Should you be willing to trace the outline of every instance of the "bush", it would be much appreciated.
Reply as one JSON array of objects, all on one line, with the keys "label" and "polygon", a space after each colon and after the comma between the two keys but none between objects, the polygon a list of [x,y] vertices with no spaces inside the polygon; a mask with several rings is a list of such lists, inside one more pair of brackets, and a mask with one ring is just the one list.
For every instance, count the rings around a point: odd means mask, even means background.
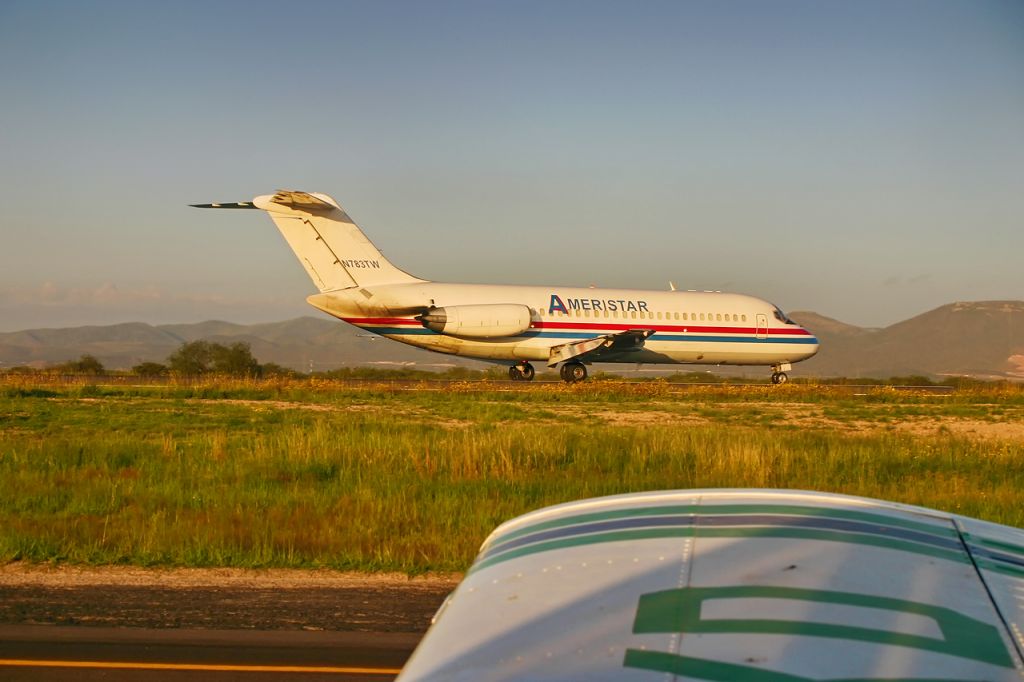
[{"label": "bush", "polygon": [[177,375],[194,376],[212,373],[233,376],[259,377],[260,373],[260,365],[252,354],[250,344],[243,342],[237,342],[227,346],[202,340],[185,343],[168,358],[169,370]]},{"label": "bush", "polygon": [[144,377],[157,377],[166,376],[169,372],[169,368],[163,364],[155,362],[144,362],[132,367],[132,373]]},{"label": "bush", "polygon": [[58,365],[53,368],[56,372],[66,374],[75,374],[95,376],[104,375],[106,371],[102,363],[94,356],[90,354],[84,354],[76,361],[71,361]]}]

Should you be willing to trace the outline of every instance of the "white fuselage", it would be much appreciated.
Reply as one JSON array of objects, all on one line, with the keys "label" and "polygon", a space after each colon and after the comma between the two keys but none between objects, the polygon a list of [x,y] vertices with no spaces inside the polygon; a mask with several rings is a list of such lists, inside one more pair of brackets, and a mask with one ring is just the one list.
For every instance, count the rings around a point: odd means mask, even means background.
[{"label": "white fuselage", "polygon": [[[807,359],[818,351],[818,341],[809,331],[787,320],[774,305],[752,296],[724,293],[532,286],[480,285],[430,282],[418,282],[371,286],[317,294],[306,299],[315,307],[365,330],[418,347],[454,355],[506,361],[547,361],[552,346],[632,330],[653,330],[641,348],[599,358],[586,358],[583,362],[616,362],[750,365],[780,365]],[[491,339],[461,338],[432,331],[415,318],[427,308],[480,304],[521,304],[530,308],[530,328],[516,336]]]}]

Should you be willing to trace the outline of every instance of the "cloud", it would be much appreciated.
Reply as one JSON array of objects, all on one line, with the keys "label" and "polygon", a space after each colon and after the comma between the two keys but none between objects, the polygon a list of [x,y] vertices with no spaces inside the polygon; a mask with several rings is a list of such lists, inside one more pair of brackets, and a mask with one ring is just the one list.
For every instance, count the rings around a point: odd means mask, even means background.
[{"label": "cloud", "polygon": [[882,285],[888,288],[902,288],[913,287],[928,284],[932,277],[931,273],[923,273],[910,277],[903,275],[894,275],[883,280]]},{"label": "cloud", "polygon": [[0,290],[0,305],[11,306],[91,307],[100,308],[130,306],[141,304],[164,305],[169,304],[177,305],[184,304],[226,306],[238,305],[279,304],[290,300],[280,297],[243,299],[216,294],[165,291],[153,286],[130,288],[121,287],[109,281],[90,287],[63,287],[52,281],[47,281],[35,287],[13,287]]},{"label": "cloud", "polygon": [[51,280],[37,285],[0,288],[0,332],[41,327],[56,327],[141,321],[154,324],[212,319],[225,319],[242,323],[275,321],[312,313],[306,306],[304,297],[284,292],[271,296],[244,293],[234,296],[216,292],[169,291],[155,286],[125,287],[109,282],[88,286],[63,286]]},{"label": "cloud", "polygon": [[51,281],[47,281],[35,287],[14,287],[0,290],[0,304],[16,306],[93,306],[116,305],[135,302],[158,301],[162,298],[162,293],[155,288],[133,289],[122,289],[109,281],[94,287],[62,287]]}]

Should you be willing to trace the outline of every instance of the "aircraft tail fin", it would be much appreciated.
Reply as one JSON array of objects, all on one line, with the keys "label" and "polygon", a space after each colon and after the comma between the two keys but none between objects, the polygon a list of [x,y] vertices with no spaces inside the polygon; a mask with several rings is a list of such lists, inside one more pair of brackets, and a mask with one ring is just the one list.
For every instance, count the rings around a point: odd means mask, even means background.
[{"label": "aircraft tail fin", "polygon": [[280,190],[274,194],[260,196],[249,202],[191,205],[198,208],[261,209],[267,211],[313,282],[321,292],[364,286],[423,281],[397,268],[385,258],[335,200],[325,194],[286,190]]}]

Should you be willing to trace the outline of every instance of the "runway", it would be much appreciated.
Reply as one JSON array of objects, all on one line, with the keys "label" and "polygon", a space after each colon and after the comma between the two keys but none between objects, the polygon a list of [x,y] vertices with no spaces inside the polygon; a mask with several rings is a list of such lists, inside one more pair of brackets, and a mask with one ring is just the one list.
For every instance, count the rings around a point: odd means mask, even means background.
[{"label": "runway", "polygon": [[380,682],[394,679],[421,637],[421,633],[369,632],[332,632],[170,629],[18,625],[0,625],[0,680],[52,681],[74,679],[78,682],[97,680],[258,680],[262,679],[359,681]]},{"label": "runway", "polygon": [[[524,382],[499,379],[375,379],[365,378],[329,379],[331,385],[337,387],[368,388],[382,388],[394,391],[410,391],[445,392],[455,388],[461,392],[511,392],[542,391],[567,385],[552,373],[541,376],[532,381]],[[862,395],[882,389],[904,392],[947,395],[955,392],[956,388],[949,385],[900,385],[878,384],[812,384],[793,382],[798,386],[815,386],[835,392]],[[80,375],[63,375],[54,378],[61,384],[94,385],[100,387],[130,387],[161,386],[182,381],[164,377],[110,376],[93,377]],[[753,382],[726,378],[726,381],[665,383],[656,385],[670,393],[679,394],[711,388],[749,388],[756,389],[773,387],[769,381]],[[590,380],[579,385],[597,385],[610,388],[650,385],[649,381],[628,381],[620,379],[603,379],[598,382]],[[685,370],[672,369],[668,370],[647,370],[643,377],[650,380]]]}]

